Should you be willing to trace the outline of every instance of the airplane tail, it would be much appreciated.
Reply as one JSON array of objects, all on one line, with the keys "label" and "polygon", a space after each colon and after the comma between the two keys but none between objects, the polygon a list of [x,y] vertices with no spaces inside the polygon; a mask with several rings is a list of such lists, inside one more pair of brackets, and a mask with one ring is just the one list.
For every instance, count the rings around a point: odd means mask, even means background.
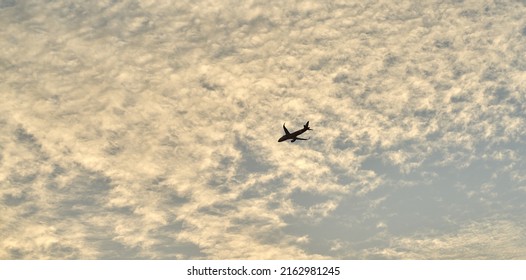
[{"label": "airplane tail", "polygon": [[309,121],[304,125],[304,129],[307,130],[312,130],[309,126]]}]

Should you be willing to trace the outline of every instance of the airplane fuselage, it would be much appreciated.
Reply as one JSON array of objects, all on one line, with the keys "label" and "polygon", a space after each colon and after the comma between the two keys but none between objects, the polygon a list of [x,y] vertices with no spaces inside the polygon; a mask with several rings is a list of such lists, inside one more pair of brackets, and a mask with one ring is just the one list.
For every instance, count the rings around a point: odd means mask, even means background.
[{"label": "airplane fuselage", "polygon": [[291,140],[295,141],[294,139],[298,136],[307,131],[309,129],[302,129],[300,130],[299,130],[289,134],[287,134],[281,137],[278,141],[278,142],[282,142],[290,139]]}]

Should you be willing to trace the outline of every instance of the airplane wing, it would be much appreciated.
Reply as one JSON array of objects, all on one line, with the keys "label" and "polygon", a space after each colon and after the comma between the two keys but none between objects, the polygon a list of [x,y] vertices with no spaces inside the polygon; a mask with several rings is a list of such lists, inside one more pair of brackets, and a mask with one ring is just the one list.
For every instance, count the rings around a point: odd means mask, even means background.
[{"label": "airplane wing", "polygon": [[286,135],[289,135],[290,134],[286,127],[285,128],[285,124],[283,124],[283,128],[284,130]]},{"label": "airplane wing", "polygon": [[298,137],[295,138],[298,140],[308,140],[311,138],[306,139]]}]

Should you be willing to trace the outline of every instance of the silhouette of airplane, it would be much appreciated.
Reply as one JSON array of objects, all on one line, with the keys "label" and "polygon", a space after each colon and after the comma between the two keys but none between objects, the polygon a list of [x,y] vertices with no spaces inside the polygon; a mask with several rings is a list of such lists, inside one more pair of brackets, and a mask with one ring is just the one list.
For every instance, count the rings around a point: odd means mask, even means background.
[{"label": "silhouette of airplane", "polygon": [[299,130],[292,133],[289,132],[285,126],[285,124],[283,124],[283,128],[285,132],[285,135],[281,137],[278,141],[278,142],[282,142],[291,139],[291,142],[295,142],[297,140],[307,140],[311,138],[306,139],[298,137],[296,137],[308,130],[312,130],[313,129],[309,128],[309,120],[304,126],[304,128]]}]

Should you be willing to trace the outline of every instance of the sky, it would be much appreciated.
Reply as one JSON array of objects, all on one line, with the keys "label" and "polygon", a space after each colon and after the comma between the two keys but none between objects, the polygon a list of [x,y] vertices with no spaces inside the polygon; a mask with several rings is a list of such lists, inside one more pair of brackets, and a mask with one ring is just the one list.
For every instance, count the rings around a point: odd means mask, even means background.
[{"label": "sky", "polygon": [[[494,0],[392,1],[388,0],[342,1],[207,0],[187,1],[48,1],[0,0],[0,259],[526,259],[526,119],[526,1]],[[291,132],[301,128],[309,120],[312,130],[302,135],[311,140],[278,143],[284,122]]]}]

